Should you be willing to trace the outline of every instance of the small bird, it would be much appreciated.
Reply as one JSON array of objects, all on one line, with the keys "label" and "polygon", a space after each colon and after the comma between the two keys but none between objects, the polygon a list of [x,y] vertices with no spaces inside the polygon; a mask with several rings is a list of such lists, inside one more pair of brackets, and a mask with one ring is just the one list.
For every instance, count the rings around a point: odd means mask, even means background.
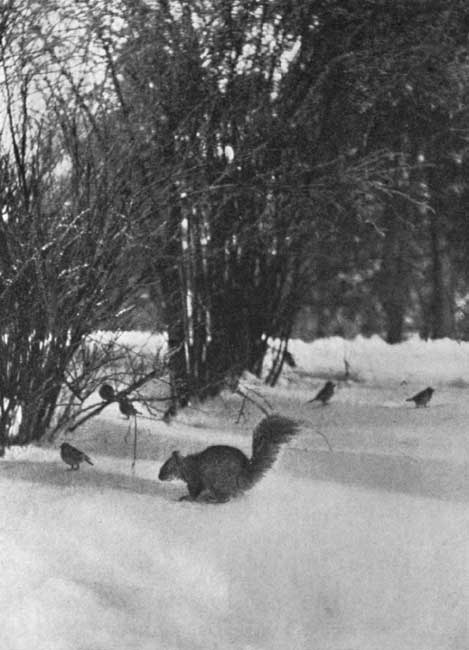
[{"label": "small bird", "polygon": [[335,385],[332,381],[328,380],[324,385],[319,391],[315,397],[306,403],[310,403],[316,401],[321,401],[323,405],[326,405],[332,397],[334,393]]},{"label": "small bird", "polygon": [[172,417],[176,415],[177,411],[176,405],[172,404],[166,409],[166,410],[163,415],[163,421],[167,424],[171,423],[170,422]]},{"label": "small bird", "polygon": [[125,415],[129,420],[130,416],[136,416],[137,414],[141,414],[133,405],[133,403],[126,397],[122,397],[118,400],[120,412]]},{"label": "small bird", "polygon": [[412,397],[406,399],[406,401],[414,401],[416,406],[417,407],[426,406],[432,397],[434,392],[434,388],[428,387],[427,388],[419,392]]},{"label": "small bird", "polygon": [[71,470],[78,470],[81,462],[85,461],[86,462],[91,465],[94,465],[88,455],[71,445],[65,442],[61,444],[60,451],[61,457],[64,462],[69,465]]},{"label": "small bird", "polygon": [[290,353],[287,349],[284,353],[284,357],[285,363],[289,366],[293,368],[296,368],[296,362],[294,357],[291,352]]},{"label": "small bird", "polygon": [[105,383],[100,386],[99,391],[99,395],[103,401],[110,402],[114,400],[115,399],[115,395],[114,388],[110,385]]}]

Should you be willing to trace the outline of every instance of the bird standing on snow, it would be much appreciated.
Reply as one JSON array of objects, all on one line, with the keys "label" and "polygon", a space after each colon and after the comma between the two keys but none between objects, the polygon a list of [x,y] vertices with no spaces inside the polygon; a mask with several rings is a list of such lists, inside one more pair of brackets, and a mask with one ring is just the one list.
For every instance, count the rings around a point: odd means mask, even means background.
[{"label": "bird standing on snow", "polygon": [[132,402],[126,397],[122,397],[118,400],[120,412],[129,419],[131,416],[135,416],[140,413],[134,406]]},{"label": "bird standing on snow", "polygon": [[94,465],[88,455],[71,445],[65,442],[61,444],[60,451],[61,457],[64,462],[69,465],[71,470],[78,470],[81,462],[85,461],[86,462],[91,465]]},{"label": "bird standing on snow", "polygon": [[430,400],[434,392],[434,388],[428,387],[427,388],[419,392],[412,397],[406,399],[406,401],[414,401],[416,406],[417,407],[426,406]]},{"label": "bird standing on snow", "polygon": [[334,393],[335,385],[332,381],[328,380],[324,385],[319,391],[315,397],[306,403],[310,403],[316,401],[321,401],[323,405],[326,405],[332,397]]}]

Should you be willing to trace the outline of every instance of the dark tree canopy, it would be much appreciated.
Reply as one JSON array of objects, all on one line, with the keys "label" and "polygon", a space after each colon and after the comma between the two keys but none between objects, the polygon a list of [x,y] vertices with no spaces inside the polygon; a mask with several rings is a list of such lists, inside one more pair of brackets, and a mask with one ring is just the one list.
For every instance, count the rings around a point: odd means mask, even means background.
[{"label": "dark tree canopy", "polygon": [[[114,0],[102,7],[91,2],[37,3],[13,0],[0,13],[2,99],[6,108],[1,136],[2,209],[0,290],[3,345],[4,428],[8,429],[8,409],[42,394],[40,410],[53,413],[75,345],[103,322],[112,327],[122,306],[130,307],[142,286],[149,292],[168,335],[170,373],[174,408],[192,396],[206,397],[246,370],[261,375],[268,344],[278,351],[266,380],[276,382],[299,313],[307,307],[315,316],[315,335],[352,332],[379,333],[395,344],[410,330],[432,337],[468,336],[467,163],[469,52],[469,9],[462,0],[308,0],[303,2],[235,0],[156,1]],[[41,437],[50,419],[42,414],[24,423],[25,437]],[[11,372],[11,356],[22,360],[25,376],[38,375],[37,387]]]}]

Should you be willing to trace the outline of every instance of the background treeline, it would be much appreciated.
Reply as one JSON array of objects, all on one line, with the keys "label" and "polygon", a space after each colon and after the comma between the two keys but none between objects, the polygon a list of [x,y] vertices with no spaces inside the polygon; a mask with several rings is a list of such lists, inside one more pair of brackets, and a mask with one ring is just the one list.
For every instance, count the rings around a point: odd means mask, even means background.
[{"label": "background treeline", "polygon": [[173,0],[40,1],[7,0],[0,9],[1,148],[0,153],[0,435],[7,436],[19,407],[22,411],[20,439],[41,438],[51,424],[64,385],[78,401],[92,388],[83,342],[95,329],[137,324],[142,292],[148,295],[155,327],[167,329],[173,407],[186,403],[190,395],[211,395],[246,369],[260,374],[270,336],[278,340],[277,355],[267,379],[274,383],[281,370],[288,341],[302,311],[310,314],[314,335],[355,332],[380,333],[392,344],[412,330],[430,337],[469,337],[468,172],[469,9],[466,0]]}]

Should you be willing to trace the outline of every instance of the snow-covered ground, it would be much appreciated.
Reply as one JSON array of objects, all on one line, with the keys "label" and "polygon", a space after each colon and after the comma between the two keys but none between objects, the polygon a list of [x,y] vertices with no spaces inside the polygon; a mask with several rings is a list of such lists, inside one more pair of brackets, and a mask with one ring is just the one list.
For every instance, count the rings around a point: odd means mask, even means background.
[{"label": "snow-covered ground", "polygon": [[[91,455],[96,464],[69,473],[59,459],[58,445],[10,450],[0,465],[1,620],[0,649],[11,650],[397,650],[469,650],[469,345],[446,341],[427,343],[416,339],[392,348],[378,339],[347,341],[335,338],[307,344],[295,340],[290,347],[298,368],[287,368],[278,387],[272,390],[247,377],[244,390],[256,389],[279,411],[302,422],[300,435],[287,446],[275,468],[249,493],[226,504],[213,505],[178,502],[186,487],[181,483],[160,483],[157,479],[160,464],[176,447],[185,453],[216,442],[237,445],[248,453],[252,428],[262,415],[250,404],[245,419],[235,424],[241,398],[229,395],[183,412],[170,424],[139,418],[139,457],[135,474],[130,471],[131,440],[126,439],[127,424],[112,405],[68,439]],[[306,403],[327,376],[338,379],[338,389],[329,407]],[[403,399],[430,384],[437,390],[427,409],[417,409]],[[343,381],[344,357],[350,365],[350,381]],[[330,452],[319,433],[327,436],[334,452]],[[149,351],[153,340],[146,338],[144,344]]]}]

